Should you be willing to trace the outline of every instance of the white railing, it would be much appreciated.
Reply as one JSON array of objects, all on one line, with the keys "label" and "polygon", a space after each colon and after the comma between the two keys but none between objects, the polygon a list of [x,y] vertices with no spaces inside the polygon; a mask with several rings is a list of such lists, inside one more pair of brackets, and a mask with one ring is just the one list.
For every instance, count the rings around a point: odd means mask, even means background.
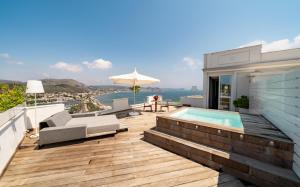
[{"label": "white railing", "polygon": [[7,110],[4,112],[0,113],[0,128],[3,125],[18,114],[22,111],[24,110],[24,109],[23,105],[19,105],[17,106]]},{"label": "white railing", "polygon": [[[35,110],[34,107],[26,107],[18,106],[1,113],[0,114],[0,177],[24,137],[26,130],[30,128],[34,128],[37,126],[32,125],[34,121],[34,114]],[[64,104],[55,104],[51,105],[47,105],[37,106],[36,110],[36,114],[37,119],[35,124],[37,124],[41,121],[60,111],[64,110]]]},{"label": "white railing", "polygon": [[13,108],[3,113],[1,113],[0,120],[1,118],[0,135],[0,174],[1,174],[10,160],[24,136],[25,130],[26,130],[24,120],[24,110],[20,110],[17,108]]}]

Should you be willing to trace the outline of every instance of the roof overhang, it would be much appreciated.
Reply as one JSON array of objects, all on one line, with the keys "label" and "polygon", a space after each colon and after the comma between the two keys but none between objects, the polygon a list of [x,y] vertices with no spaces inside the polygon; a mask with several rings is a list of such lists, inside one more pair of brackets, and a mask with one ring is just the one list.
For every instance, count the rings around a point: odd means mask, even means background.
[{"label": "roof overhang", "polygon": [[253,71],[266,70],[270,69],[271,70],[273,69],[286,70],[297,67],[300,67],[300,58],[295,59],[286,60],[278,61],[272,61],[255,63],[243,65],[232,66],[228,66],[213,68],[205,68],[204,67],[203,72],[236,72]]}]

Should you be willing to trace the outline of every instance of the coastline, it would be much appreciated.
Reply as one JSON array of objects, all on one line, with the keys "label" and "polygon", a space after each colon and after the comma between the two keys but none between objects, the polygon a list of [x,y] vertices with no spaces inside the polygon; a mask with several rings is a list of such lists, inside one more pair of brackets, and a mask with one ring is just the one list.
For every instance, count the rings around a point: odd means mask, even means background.
[{"label": "coastline", "polygon": [[[177,102],[179,101],[181,97],[185,96],[198,95],[202,95],[202,91],[198,91],[196,92],[189,90],[166,90],[164,91],[155,92],[147,91],[142,91],[136,94],[136,103],[144,103],[146,100],[147,96],[158,95],[162,96],[163,100],[166,101]],[[129,105],[133,105],[133,93],[130,91],[120,91],[122,92],[106,93],[95,97],[104,105],[109,106],[113,105],[112,104],[112,100],[115,99],[124,98],[128,98],[129,100]]]}]

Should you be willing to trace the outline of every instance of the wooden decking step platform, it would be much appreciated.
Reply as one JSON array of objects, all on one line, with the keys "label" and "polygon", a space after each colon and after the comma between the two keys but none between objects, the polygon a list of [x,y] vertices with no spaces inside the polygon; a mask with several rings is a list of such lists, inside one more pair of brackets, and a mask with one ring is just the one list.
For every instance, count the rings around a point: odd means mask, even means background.
[{"label": "wooden decking step platform", "polygon": [[287,187],[285,186],[293,187],[300,186],[300,180],[294,172],[290,169],[285,168],[281,167],[265,162],[261,161],[242,155],[207,146],[205,145],[193,142],[177,137],[161,132],[154,130],[148,130],[144,132],[144,140],[167,150],[190,159],[197,162],[208,166],[214,169],[218,170],[222,170],[237,177],[255,184],[259,186],[269,186],[276,187],[274,186]]}]

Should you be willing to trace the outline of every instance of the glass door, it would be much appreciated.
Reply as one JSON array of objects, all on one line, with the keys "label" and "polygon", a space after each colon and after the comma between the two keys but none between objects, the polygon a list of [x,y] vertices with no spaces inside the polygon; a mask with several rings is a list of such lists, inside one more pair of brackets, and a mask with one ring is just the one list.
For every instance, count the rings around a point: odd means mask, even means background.
[{"label": "glass door", "polygon": [[224,110],[230,110],[231,98],[231,91],[232,79],[232,75],[221,75],[220,78],[220,86],[219,91],[220,89],[219,98],[219,109]]}]

